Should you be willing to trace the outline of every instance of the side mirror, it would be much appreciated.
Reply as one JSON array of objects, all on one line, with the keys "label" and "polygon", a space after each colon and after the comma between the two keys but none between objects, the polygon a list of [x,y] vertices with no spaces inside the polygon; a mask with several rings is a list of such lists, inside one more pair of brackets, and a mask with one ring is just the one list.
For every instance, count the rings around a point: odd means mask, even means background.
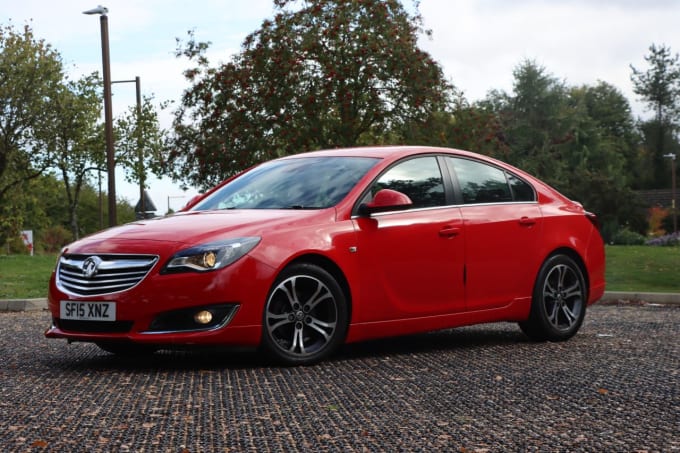
[{"label": "side mirror", "polygon": [[374,213],[408,209],[413,205],[412,201],[406,194],[390,189],[382,189],[376,193],[371,203],[362,203],[358,209],[359,216],[369,216]]}]

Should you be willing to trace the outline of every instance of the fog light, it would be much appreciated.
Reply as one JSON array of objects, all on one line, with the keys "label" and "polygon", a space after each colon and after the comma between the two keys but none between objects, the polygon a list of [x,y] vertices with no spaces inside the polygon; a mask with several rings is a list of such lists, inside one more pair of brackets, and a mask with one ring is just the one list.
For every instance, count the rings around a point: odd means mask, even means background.
[{"label": "fog light", "polygon": [[201,310],[194,315],[194,319],[196,323],[201,324],[208,324],[212,321],[213,317],[213,315],[210,311],[206,310]]}]

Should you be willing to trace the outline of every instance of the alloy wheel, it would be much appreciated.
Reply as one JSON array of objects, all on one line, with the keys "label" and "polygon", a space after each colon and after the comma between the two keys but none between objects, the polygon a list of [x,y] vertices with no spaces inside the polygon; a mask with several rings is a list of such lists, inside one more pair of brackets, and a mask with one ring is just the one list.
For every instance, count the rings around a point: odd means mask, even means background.
[{"label": "alloy wheel", "polygon": [[572,328],[580,320],[580,313],[583,308],[584,294],[584,289],[582,285],[582,280],[572,267],[565,264],[557,264],[547,274],[543,288],[543,299],[548,322],[557,330],[566,331]]},{"label": "alloy wheel", "polygon": [[266,333],[279,351],[287,356],[298,358],[303,358],[315,355],[321,351],[334,341],[336,332],[338,328],[338,302],[336,297],[329,287],[319,279],[310,275],[293,275],[281,281],[272,291],[266,306],[265,321]]}]

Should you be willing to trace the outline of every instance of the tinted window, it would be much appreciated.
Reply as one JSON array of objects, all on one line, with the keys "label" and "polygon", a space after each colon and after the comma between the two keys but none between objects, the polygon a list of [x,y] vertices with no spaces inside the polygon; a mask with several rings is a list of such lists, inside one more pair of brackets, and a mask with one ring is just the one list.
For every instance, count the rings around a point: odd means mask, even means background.
[{"label": "tinted window", "polygon": [[342,200],[355,185],[378,160],[373,158],[357,157],[328,157],[300,158],[267,162],[230,182],[191,210],[232,209],[319,209],[333,206]]},{"label": "tinted window", "polygon": [[515,176],[507,172],[508,179],[512,192],[514,201],[535,201],[535,193],[531,185]]},{"label": "tinted window", "polygon": [[413,208],[440,206],[445,205],[445,196],[441,172],[435,157],[430,156],[411,159],[394,166],[381,176],[373,186],[371,191],[373,195],[379,190],[387,188],[398,191],[407,195],[413,203]]},{"label": "tinted window", "polygon": [[495,167],[471,160],[458,158],[447,158],[448,162],[452,165],[459,183],[464,203],[492,203],[512,201],[512,195],[507,181],[505,176],[505,172]]}]

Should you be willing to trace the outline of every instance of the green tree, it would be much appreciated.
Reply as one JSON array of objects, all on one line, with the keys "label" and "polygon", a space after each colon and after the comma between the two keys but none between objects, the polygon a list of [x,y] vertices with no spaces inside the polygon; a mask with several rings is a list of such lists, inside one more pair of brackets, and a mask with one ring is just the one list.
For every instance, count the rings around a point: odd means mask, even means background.
[{"label": "green tree", "polygon": [[640,205],[631,189],[632,182],[636,179],[633,165],[639,141],[636,134],[630,107],[627,101],[620,91],[608,84],[601,82],[594,86],[572,87],[569,92],[573,128],[572,139],[564,146],[564,156],[568,171],[566,175],[565,193],[572,198],[580,201],[590,210],[597,213],[604,228],[603,234],[608,239],[623,226],[641,233],[645,232],[646,226]]},{"label": "green tree", "polygon": [[196,43],[193,37],[176,54],[196,61],[197,67],[184,73],[193,86],[185,91],[180,108],[176,112],[169,160],[175,165],[175,176],[204,187],[262,160],[282,155],[316,149],[379,142],[390,131],[402,130],[405,125],[424,121],[447,102],[451,87],[445,80],[440,66],[416,44],[424,31],[419,13],[409,14],[398,0],[310,0],[298,2],[275,0],[276,13],[273,20],[265,20],[260,28],[244,40],[241,53],[227,63],[213,69],[205,57],[206,43]]},{"label": "green tree", "polygon": [[65,191],[69,216],[69,227],[74,239],[78,239],[80,235],[78,220],[78,208],[81,191],[88,181],[91,171],[103,167],[103,153],[102,128],[97,124],[101,110],[101,96],[98,89],[102,83],[95,72],[74,82],[67,82],[59,88],[53,108],[50,113],[48,135],[45,139],[53,151],[54,157],[53,165],[60,173]]},{"label": "green tree", "polygon": [[508,161],[510,149],[504,139],[502,124],[494,110],[480,104],[469,104],[464,98],[460,97],[455,100],[450,109],[434,112],[425,121],[411,124],[403,133],[404,140],[406,144],[440,146],[468,150]]},{"label": "green tree", "polygon": [[594,86],[584,87],[584,100],[588,115],[596,124],[600,136],[604,141],[603,145],[607,147],[613,152],[623,158],[624,172],[627,179],[627,184],[634,188],[637,182],[640,169],[638,151],[641,145],[641,137],[637,129],[629,102],[622,92],[612,85],[606,82],[600,81]]},{"label": "green tree", "polygon": [[[21,189],[8,192],[5,202],[0,208],[1,213],[0,218],[3,223],[10,221],[14,223],[12,228],[3,229],[4,234],[0,234],[0,243],[17,245],[18,230],[32,230],[34,234],[35,251],[39,252],[44,249],[45,239],[51,229],[58,227],[61,231],[66,231],[68,240],[73,240],[68,232],[68,212],[64,209],[66,202],[62,183],[53,175],[48,172],[21,184]],[[64,245],[64,241],[59,239],[59,244],[55,244],[56,248]],[[19,246],[21,247],[13,251],[23,250],[23,246]]]},{"label": "green tree", "polygon": [[643,57],[649,66],[647,70],[639,70],[630,65],[632,72],[631,76],[634,92],[642,98],[654,113],[653,119],[641,122],[640,126],[644,136],[646,147],[650,151],[642,155],[647,157],[647,166],[652,169],[651,176],[645,185],[649,188],[661,188],[670,186],[670,173],[663,154],[679,151],[680,146],[676,136],[680,122],[680,58],[678,54],[672,54],[671,49],[665,45],[657,46],[653,44],[649,48],[649,54]]},{"label": "green tree", "polygon": [[[33,231],[37,251],[57,252],[63,246],[74,239],[71,229],[70,213],[65,208],[68,204],[63,182],[55,174],[48,172],[40,176],[24,183],[21,191],[11,191],[6,203],[0,205],[0,244],[18,244],[18,231],[25,229]],[[103,225],[108,225],[106,217],[106,203],[100,203],[98,190],[87,180],[81,188],[77,214],[79,230],[78,235],[82,236],[93,233],[101,229]],[[126,201],[117,201],[117,212],[122,222],[134,221],[134,208]],[[100,223],[100,211],[103,207],[104,220]],[[102,197],[106,198],[106,193],[102,193]],[[6,226],[11,222],[10,229]],[[16,251],[24,248],[19,247]]]},{"label": "green tree", "polygon": [[154,105],[152,96],[145,96],[139,106],[132,107],[121,117],[116,122],[117,163],[129,170],[126,174],[127,182],[136,183],[142,188],[147,188],[146,179],[149,170],[159,176],[163,173],[163,156],[165,133],[160,126],[157,110]]},{"label": "green tree", "polygon": [[644,58],[650,67],[646,71],[638,70],[632,65],[630,66],[632,71],[631,77],[635,94],[641,96],[653,111],[657,122],[678,125],[680,110],[680,57],[677,53],[673,55],[670,48],[664,45],[658,47],[653,44],[649,48],[649,54]]},{"label": "green tree", "polygon": [[494,135],[508,147],[497,146],[501,154],[496,156],[530,172],[549,183],[571,198],[582,202],[586,208],[597,213],[607,227],[606,236],[612,235],[622,224],[638,230],[644,229],[644,222],[630,188],[639,138],[636,132],[629,103],[622,94],[611,85],[601,82],[595,86],[569,87],[532,61],[525,61],[515,69],[514,93],[492,92],[480,106],[495,113],[499,123]]},{"label": "green tree", "polygon": [[61,56],[48,44],[35,38],[31,29],[27,24],[20,31],[9,25],[0,27],[0,204],[4,203],[3,199],[9,191],[42,174],[52,163],[50,154],[44,140],[46,136],[45,129],[49,123],[47,116],[53,108],[57,90],[63,78]]},{"label": "green tree", "polygon": [[567,169],[563,156],[567,142],[573,139],[574,119],[568,100],[567,89],[564,83],[553,76],[543,67],[530,60],[525,60],[513,70],[514,81],[512,93],[492,91],[480,105],[490,111],[494,111],[500,124],[499,136],[508,149],[505,153],[508,162],[536,175],[558,188],[563,188]]}]

